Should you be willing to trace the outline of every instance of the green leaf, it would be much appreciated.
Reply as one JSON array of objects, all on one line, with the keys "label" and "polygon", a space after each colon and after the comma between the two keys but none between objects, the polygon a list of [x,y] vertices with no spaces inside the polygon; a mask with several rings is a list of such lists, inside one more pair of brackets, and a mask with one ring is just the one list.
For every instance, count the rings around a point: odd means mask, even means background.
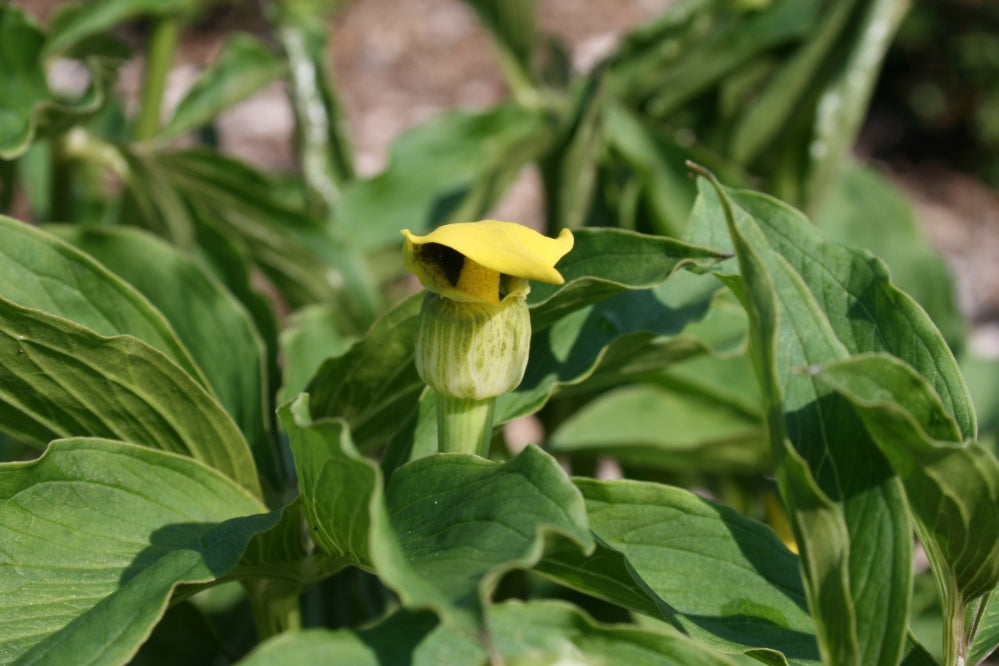
[{"label": "green leaf", "polygon": [[[626,663],[638,666],[724,666],[734,664],[732,660],[676,632],[630,625],[598,623],[574,606],[559,601],[509,601],[492,608],[490,614],[494,627],[493,642],[496,655],[506,663],[522,666],[561,663],[607,664]],[[444,626],[436,626],[429,615],[400,612],[369,628],[358,630],[318,630],[284,634],[264,644],[239,664],[243,666],[263,666],[274,663],[296,666],[330,659],[359,666],[386,666],[403,663],[419,666],[478,666],[490,658],[486,652],[461,634]]]},{"label": "green leaf", "polygon": [[0,98],[0,160],[11,160],[25,153],[37,137],[46,131],[65,127],[96,112],[103,105],[110,72],[96,66],[89,69],[93,80],[81,98],[71,101],[60,98],[50,91],[46,79],[42,50],[45,38],[41,29],[22,11],[5,3],[0,6],[0,80],[4,81],[4,93]]},{"label": "green leaf", "polygon": [[910,507],[921,528],[919,534],[935,567],[945,570],[963,600],[969,602],[993,590],[999,583],[999,463],[989,451],[976,443],[962,444],[960,431],[930,384],[910,367],[894,358],[881,354],[859,356],[815,369],[817,380],[830,386],[850,400],[904,484]]},{"label": "green leaf", "polygon": [[[925,309],[952,349],[961,350],[966,336],[966,323],[957,306],[954,282],[945,263],[929,242],[910,202],[888,178],[871,168],[852,161],[844,170],[818,213],[815,221],[826,240],[866,249],[885,262],[890,270],[892,282],[900,289],[911,296]],[[870,224],[871,219],[877,219],[879,224]]]},{"label": "green leaf", "polygon": [[355,343],[342,355],[328,360],[320,367],[306,389],[311,397],[311,412],[314,418],[341,417],[349,423],[356,442],[362,451],[385,443],[417,408],[417,399],[425,386],[417,374],[413,358],[422,294],[404,300],[376,321],[365,337]]},{"label": "green leaf", "polygon": [[194,261],[170,245],[150,235],[134,229],[120,228],[73,227],[48,227],[53,233],[94,258],[142,293],[168,320],[205,375],[214,393],[246,437],[258,466],[273,484],[279,483],[277,453],[271,439],[266,415],[269,400],[263,343],[248,313],[232,294]]},{"label": "green leaf", "polygon": [[958,423],[965,438],[973,439],[976,435],[976,421],[971,398],[956,360],[925,311],[892,283],[889,272],[883,262],[868,251],[825,241],[804,215],[773,198],[747,191],[730,192],[737,205],[749,213],[766,236],[769,245],[789,263],[807,286],[837,338],[852,353],[885,351],[907,362],[931,382]]},{"label": "green leaf", "polygon": [[[541,561],[539,572],[581,590],[678,625],[684,633],[724,651],[748,652],[773,663],[817,663],[818,655],[795,558],[768,527],[737,514],[734,510],[702,499],[682,489],[659,484],[629,481],[603,482],[577,477],[574,481],[584,495],[592,531],[604,548],[602,561],[592,562],[558,554]],[[640,583],[654,594],[654,605],[622,584],[627,578],[606,552],[619,552]],[[639,601],[637,605],[622,592]],[[650,606],[659,610],[649,614]]]},{"label": "green leaf", "polygon": [[20,305],[65,318],[104,336],[123,334],[133,336],[162,352],[199,381],[203,378],[201,371],[161,313],[155,310],[142,295],[91,258],[51,235],[14,219],[0,216],[0,235],[3,239],[0,250],[0,291],[3,297]]},{"label": "green leaf", "polygon": [[326,360],[346,353],[353,341],[342,335],[337,326],[338,311],[326,304],[315,304],[301,309],[291,314],[280,336],[281,353],[283,361],[283,378],[279,399],[283,396],[285,400],[292,398],[300,392],[305,391],[311,379]]},{"label": "green leaf", "polygon": [[[705,226],[724,220],[738,256],[741,278],[727,277],[726,281],[743,299],[750,317],[750,346],[763,392],[765,409],[781,487],[801,551],[808,595],[824,660],[839,663],[895,663],[904,645],[911,574],[910,528],[901,486],[847,402],[796,369],[845,357],[848,349],[869,345],[878,332],[893,345],[912,331],[893,331],[884,323],[886,314],[919,319],[904,304],[905,298],[890,285],[882,264],[860,252],[818,243],[802,215],[768,198],[748,193],[735,194],[736,207],[720,187],[715,195],[705,183],[695,216],[706,212]],[[880,308],[856,306],[854,300],[890,292],[895,297]],[[903,300],[903,307],[890,307]]]},{"label": "green leaf", "polygon": [[354,565],[369,569],[373,568],[369,541],[374,522],[387,522],[384,512],[383,483],[378,466],[356,452],[345,423],[341,420],[325,419],[314,421],[309,412],[309,395],[304,394],[279,408],[279,417],[289,437],[299,483],[302,505],[310,526],[312,539],[331,557],[341,561],[341,566]]},{"label": "green leaf", "polygon": [[500,575],[514,568],[527,568],[537,562],[550,535],[560,535],[592,548],[581,497],[552,458],[533,447],[503,465],[473,456],[439,455],[422,458],[396,469],[386,490],[378,466],[357,454],[342,420],[312,420],[306,395],[281,409],[281,418],[290,436],[305,509],[315,541],[332,557],[373,571],[398,594],[407,608],[430,608],[446,622],[471,636],[479,635],[484,618],[483,607]]},{"label": "green leaf", "polygon": [[337,233],[350,247],[366,251],[399,242],[401,229],[408,228],[415,233],[422,233],[444,222],[480,219],[499,198],[525,165],[544,149],[550,128],[541,110],[509,104],[478,114],[450,114],[438,117],[406,133],[393,143],[389,168],[374,178],[356,182],[345,190],[336,215]]},{"label": "green leaf", "polygon": [[[524,379],[516,390],[497,399],[496,420],[504,421],[534,412],[557,392],[588,391],[620,383],[626,379],[661,370],[669,364],[711,351],[731,351],[744,341],[744,320],[740,314],[732,318],[724,307],[715,307],[718,286],[712,279],[682,271],[670,276],[662,275],[659,280],[669,280],[654,289],[626,291],[602,302],[562,316],[556,323],[534,334]],[[597,278],[587,280],[594,290],[585,297],[607,292],[608,284]],[[610,288],[620,289],[619,285],[611,283]]]},{"label": "green leaf", "polygon": [[0,565],[0,636],[0,661],[24,663],[124,663],[133,655],[163,613],[177,584],[209,583],[228,573],[253,535],[270,527],[276,519],[258,500],[220,474],[191,459],[119,442],[94,439],[74,439],[55,442],[39,460],[0,465],[0,536],[5,554]]},{"label": "green leaf", "polygon": [[988,600],[988,604],[983,614],[981,623],[975,636],[974,642],[970,647],[968,658],[968,663],[977,665],[999,648],[999,604],[996,595],[992,594]]},{"label": "green leaf", "polygon": [[624,291],[650,288],[661,284],[682,267],[711,264],[725,256],[710,249],[689,245],[673,239],[610,228],[604,229],[579,229],[574,232],[574,245],[572,251],[559,262],[557,268],[566,281],[561,286],[534,283],[528,300],[532,308],[532,326],[536,332],[565,315]]},{"label": "green leaf", "polygon": [[68,321],[0,299],[0,422],[5,431],[31,441],[44,442],[60,437],[91,436],[119,439],[170,452],[181,453],[203,461],[260,497],[261,490],[251,452],[233,420],[203,388],[168,358],[139,340],[127,335],[106,337]]},{"label": "green leaf", "polygon": [[[399,578],[390,571],[380,570],[409,605],[428,605],[456,626],[474,636],[484,619],[484,605],[502,574],[516,568],[529,568],[541,558],[545,544],[553,534],[569,538],[585,551],[593,548],[581,496],[554,459],[532,446],[503,465],[468,455],[446,454],[423,457],[395,470],[386,492],[386,501],[394,530],[411,569]],[[416,593],[410,599],[406,586],[413,575],[432,583],[433,596]]]},{"label": "green leaf", "polygon": [[578,86],[578,93],[573,95],[572,106],[565,114],[567,118],[563,122],[568,128],[563,132],[569,135],[563,139],[558,147],[550,150],[540,163],[545,190],[545,215],[548,228],[553,229],[565,228],[576,229],[583,227],[587,220],[594,197],[600,159],[606,149],[606,143],[604,134],[606,98],[601,79],[591,79],[587,84]]},{"label": "green leaf", "polygon": [[76,2],[63,4],[50,20],[49,35],[44,47],[46,56],[56,55],[71,49],[89,38],[105,33],[126,22],[141,16],[170,16],[180,14],[195,7],[195,0],[91,0],[87,2]]},{"label": "green leaf", "polygon": [[655,383],[627,386],[605,393],[564,421],[548,439],[548,448],[557,453],[612,455],[624,464],[673,470],[727,471],[764,471],[770,468],[768,444],[760,415],[754,417],[735,407],[712,399],[671,390]]},{"label": "green leaf", "polygon": [[196,130],[213,122],[220,113],[248,97],[269,83],[282,76],[288,66],[259,40],[249,35],[237,33],[228,38],[216,60],[204,70],[178,105],[172,116],[159,133],[158,139],[171,139]]}]

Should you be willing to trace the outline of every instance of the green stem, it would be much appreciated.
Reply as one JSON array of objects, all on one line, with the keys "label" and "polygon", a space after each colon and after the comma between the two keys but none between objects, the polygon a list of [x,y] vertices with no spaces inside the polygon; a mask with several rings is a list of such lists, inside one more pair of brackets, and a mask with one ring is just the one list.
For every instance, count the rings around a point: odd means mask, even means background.
[{"label": "green stem", "polygon": [[945,614],[944,655],[944,665],[949,666],[965,666],[967,662],[968,645],[966,640],[965,621],[966,615],[962,595],[955,590],[951,590],[945,595],[944,606]]},{"label": "green stem", "polygon": [[70,159],[66,146],[66,134],[61,134],[52,138],[50,142],[51,153],[50,182],[50,203],[49,218],[56,222],[73,222],[74,200],[73,170],[75,166]]},{"label": "green stem", "polygon": [[438,393],[437,412],[439,451],[446,453],[464,453],[488,457],[492,435],[495,398],[481,400],[451,397]]},{"label": "green stem", "polygon": [[139,113],[135,128],[135,139],[141,141],[151,139],[159,131],[161,124],[161,109],[168,75],[172,65],[179,35],[180,21],[176,16],[166,16],[156,22],[147,51]]},{"label": "green stem", "polygon": [[296,586],[290,586],[286,583],[265,579],[253,579],[245,582],[259,642],[287,631],[296,631],[302,628],[300,602],[301,590]]}]

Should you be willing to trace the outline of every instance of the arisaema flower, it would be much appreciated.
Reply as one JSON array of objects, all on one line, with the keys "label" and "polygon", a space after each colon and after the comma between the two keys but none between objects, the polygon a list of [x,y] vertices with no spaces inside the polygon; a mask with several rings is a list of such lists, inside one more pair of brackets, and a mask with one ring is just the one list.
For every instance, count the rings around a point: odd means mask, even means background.
[{"label": "arisaema flower", "polygon": [[574,246],[571,231],[563,230],[557,238],[549,238],[520,224],[488,220],[479,222],[446,224],[421,237],[403,229],[405,240],[404,254],[407,266],[428,290],[422,309],[415,356],[417,369],[422,379],[438,393],[438,413],[441,450],[486,452],[492,427],[492,407],[495,397],[514,389],[523,378],[530,344],[530,315],[525,301],[531,279],[560,285],[564,280],[554,265]]},{"label": "arisaema flower", "polygon": [[416,275],[427,289],[455,301],[487,303],[497,306],[507,295],[526,297],[527,281],[531,279],[553,284],[561,284],[564,280],[554,266],[573,246],[572,232],[565,228],[556,239],[549,238],[528,227],[515,223],[486,220],[478,222],[446,224],[423,236],[416,236],[408,230],[401,231],[406,238],[404,250],[407,268]]}]

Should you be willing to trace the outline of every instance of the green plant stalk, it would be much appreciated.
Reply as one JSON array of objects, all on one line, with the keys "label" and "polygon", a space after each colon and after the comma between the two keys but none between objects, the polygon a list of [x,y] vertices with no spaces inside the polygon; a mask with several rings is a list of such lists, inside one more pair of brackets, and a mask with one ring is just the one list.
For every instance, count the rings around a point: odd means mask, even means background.
[{"label": "green plant stalk", "polygon": [[52,221],[61,222],[73,222],[74,202],[74,166],[67,147],[67,137],[64,133],[53,137],[50,142],[50,188],[49,199],[50,203],[49,216]]},{"label": "green plant stalk", "polygon": [[296,631],[302,628],[301,606],[300,601],[301,589],[296,585],[290,585],[286,582],[269,579],[260,578],[244,581],[253,616],[259,642],[287,631]]},{"label": "green plant stalk", "polygon": [[180,21],[176,15],[160,18],[155,24],[147,52],[139,112],[134,131],[134,138],[140,141],[152,139],[161,127],[161,109],[168,74],[172,65],[179,37]]},{"label": "green plant stalk", "polygon": [[965,630],[965,610],[962,595],[956,590],[950,590],[945,596],[944,604],[945,622],[943,642],[944,662],[945,666],[965,666],[967,662],[968,647]]},{"label": "green plant stalk", "polygon": [[437,413],[439,451],[445,453],[464,453],[488,457],[492,435],[495,406],[495,398],[479,399],[448,396],[438,392]]}]

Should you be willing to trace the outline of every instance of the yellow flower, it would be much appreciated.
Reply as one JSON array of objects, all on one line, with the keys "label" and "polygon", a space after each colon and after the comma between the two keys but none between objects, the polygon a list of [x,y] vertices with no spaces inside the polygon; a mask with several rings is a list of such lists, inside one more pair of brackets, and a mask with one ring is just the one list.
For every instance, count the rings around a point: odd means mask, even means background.
[{"label": "yellow flower", "polygon": [[554,240],[520,224],[490,220],[444,225],[423,236],[414,235],[408,230],[401,231],[406,239],[404,253],[407,268],[416,275],[427,289],[455,301],[497,305],[508,296],[524,298],[528,291],[527,280],[532,279],[553,284],[561,284],[565,281],[554,265],[573,248],[572,232],[565,229]]}]

